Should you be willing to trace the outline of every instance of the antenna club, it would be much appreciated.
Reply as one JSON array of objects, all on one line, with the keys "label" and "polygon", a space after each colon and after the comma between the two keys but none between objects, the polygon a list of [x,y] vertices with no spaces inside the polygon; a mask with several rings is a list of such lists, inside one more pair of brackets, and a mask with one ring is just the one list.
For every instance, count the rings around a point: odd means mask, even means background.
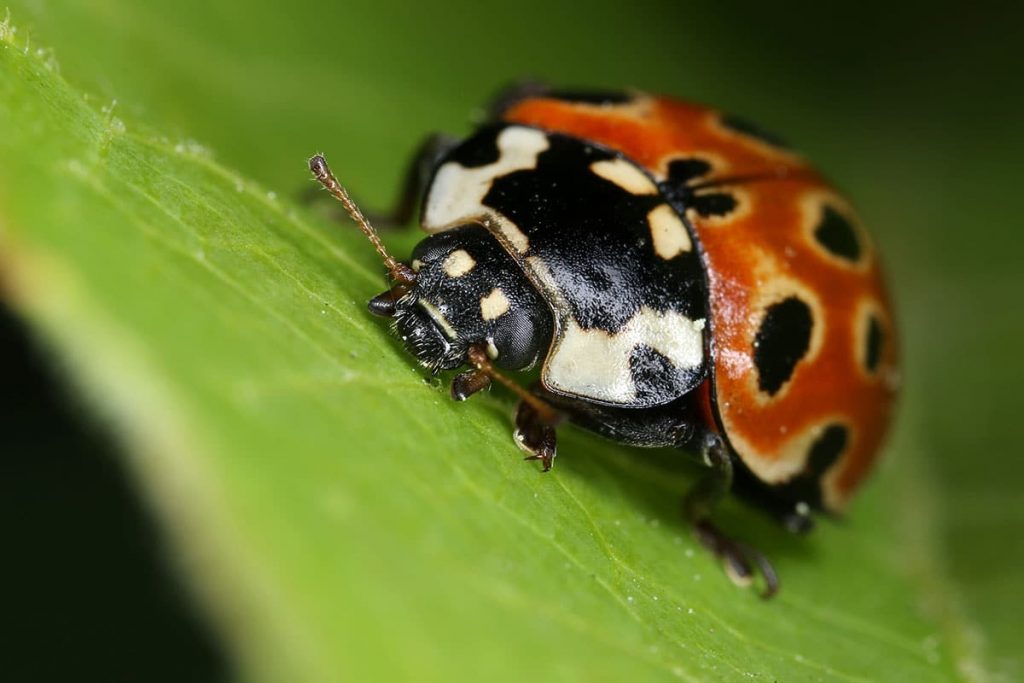
[{"label": "antenna club", "polygon": [[318,153],[310,158],[308,164],[310,170],[319,182],[326,183],[330,178],[330,172],[325,157],[321,154]]}]

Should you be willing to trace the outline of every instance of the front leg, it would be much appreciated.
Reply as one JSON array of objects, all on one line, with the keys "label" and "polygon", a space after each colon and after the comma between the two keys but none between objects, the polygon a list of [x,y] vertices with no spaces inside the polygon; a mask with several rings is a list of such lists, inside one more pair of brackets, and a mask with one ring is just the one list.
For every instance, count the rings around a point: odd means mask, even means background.
[{"label": "front leg", "polygon": [[697,428],[686,405],[677,402],[658,409],[643,411],[607,407],[574,400],[553,394],[537,383],[517,408],[515,438],[517,445],[531,454],[527,460],[541,460],[545,471],[550,469],[556,453],[556,438],[555,429],[560,422],[566,420],[615,442],[637,446],[650,447],[666,446],[685,447],[692,442]]},{"label": "front leg", "polygon": [[563,420],[563,414],[540,395],[543,391],[538,387],[531,393],[497,370],[490,361],[483,346],[477,345],[468,349],[467,358],[472,368],[456,376],[451,383],[451,395],[454,400],[461,401],[478,392],[490,387],[492,380],[497,381],[509,388],[521,399],[517,410],[515,431],[513,435],[518,446],[530,454],[524,459],[541,461],[544,472],[551,470],[556,453],[556,426]]},{"label": "front leg", "polygon": [[556,430],[555,425],[549,423],[541,413],[530,403],[526,401],[521,401],[518,406],[515,420],[516,426],[513,437],[518,446],[529,454],[525,460],[540,460],[544,472],[550,471],[556,456]]},{"label": "front leg", "polygon": [[[522,398],[515,416],[515,430],[512,435],[517,445],[528,454],[525,460],[540,460],[545,472],[549,471],[555,460],[555,427],[562,417],[546,402],[538,395],[526,393],[524,389],[520,388]],[[470,355],[476,360],[474,368],[456,376],[452,383],[452,398],[456,400],[465,400],[477,392],[488,388],[497,371],[483,358],[476,352]],[[500,381],[505,380],[504,376],[498,376]]]}]

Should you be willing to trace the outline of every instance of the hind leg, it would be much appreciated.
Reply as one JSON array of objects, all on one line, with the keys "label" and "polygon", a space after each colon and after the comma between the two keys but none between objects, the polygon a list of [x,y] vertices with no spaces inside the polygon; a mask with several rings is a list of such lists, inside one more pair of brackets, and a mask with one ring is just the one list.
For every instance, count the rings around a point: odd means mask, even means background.
[{"label": "hind leg", "polygon": [[748,586],[753,582],[756,573],[760,573],[765,584],[761,597],[769,598],[779,590],[779,580],[774,568],[764,555],[743,543],[732,538],[718,528],[711,520],[712,513],[720,500],[733,488],[733,460],[727,446],[719,435],[708,431],[702,446],[702,453],[705,463],[710,469],[693,487],[684,498],[684,513],[700,543],[722,561],[727,574],[737,585]]}]

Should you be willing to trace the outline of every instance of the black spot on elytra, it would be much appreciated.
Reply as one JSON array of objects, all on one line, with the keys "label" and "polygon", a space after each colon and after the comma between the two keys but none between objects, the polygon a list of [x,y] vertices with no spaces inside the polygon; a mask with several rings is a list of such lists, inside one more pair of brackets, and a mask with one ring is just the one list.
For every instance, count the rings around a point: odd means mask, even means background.
[{"label": "black spot on elytra", "polygon": [[681,159],[676,159],[670,162],[667,170],[668,182],[674,185],[685,186],[695,180],[707,175],[712,169],[710,163],[702,159],[696,158],[683,158]]},{"label": "black spot on elytra", "polygon": [[758,373],[759,389],[773,396],[791,377],[795,367],[809,349],[813,319],[810,307],[803,300],[792,296],[769,307],[755,337],[753,357]]},{"label": "black spot on elytra", "polygon": [[697,195],[692,200],[692,206],[701,217],[720,216],[726,216],[736,209],[738,203],[733,195],[725,193],[710,193]]},{"label": "black spot on elytra", "polygon": [[840,212],[825,204],[821,221],[814,231],[815,239],[828,251],[833,255],[851,262],[855,262],[860,258],[862,250],[855,230],[849,221]]},{"label": "black spot on elytra", "polygon": [[819,480],[832,466],[839,458],[845,449],[848,441],[848,429],[840,424],[833,424],[828,426],[812,445],[809,452],[807,464],[802,476],[808,476],[815,480]]},{"label": "black spot on elytra", "polygon": [[695,182],[710,173],[712,168],[710,163],[700,158],[681,158],[669,162],[667,170],[667,180],[659,184],[660,188],[675,208],[685,215],[686,210],[693,209],[702,217],[719,216],[726,216],[737,208],[738,202],[732,194],[700,187]]},{"label": "black spot on elytra", "polygon": [[873,314],[869,316],[867,335],[865,341],[865,363],[866,369],[870,372],[875,372],[880,361],[883,338],[883,332],[880,324],[878,320]]},{"label": "black spot on elytra", "polygon": [[758,125],[751,122],[741,117],[733,115],[723,115],[720,120],[721,124],[734,132],[754,138],[771,146],[788,149],[789,145],[779,136],[767,131]]}]

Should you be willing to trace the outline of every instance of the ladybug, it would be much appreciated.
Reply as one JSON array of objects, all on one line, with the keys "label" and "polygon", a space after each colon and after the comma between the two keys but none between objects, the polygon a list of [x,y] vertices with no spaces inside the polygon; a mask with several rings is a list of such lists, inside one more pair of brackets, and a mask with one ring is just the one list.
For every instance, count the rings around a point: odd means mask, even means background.
[{"label": "ladybug", "polygon": [[[778,591],[778,576],[765,556],[721,531],[711,519],[716,502],[732,490],[799,534],[812,528],[811,511],[839,514],[873,465],[886,430],[899,382],[897,336],[877,252],[849,203],[788,145],[744,120],[705,106],[638,92],[562,92],[528,84],[498,97],[485,123],[466,139],[432,138],[417,158],[393,219],[407,220],[422,189],[421,226],[428,234],[405,263],[390,257],[374,229],[338,183],[321,154],[309,160],[312,174],[341,201],[383,258],[395,286],[369,302],[370,312],[390,318],[407,351],[434,373],[469,366],[452,380],[452,397],[460,401],[498,381],[520,396],[514,439],[546,472],[556,459],[556,427],[565,420],[622,444],[677,448],[698,455],[709,470],[685,497],[683,508],[699,541],[721,559],[732,580],[748,586],[760,573],[765,597]],[[507,374],[539,367],[539,381],[527,390]]]}]

